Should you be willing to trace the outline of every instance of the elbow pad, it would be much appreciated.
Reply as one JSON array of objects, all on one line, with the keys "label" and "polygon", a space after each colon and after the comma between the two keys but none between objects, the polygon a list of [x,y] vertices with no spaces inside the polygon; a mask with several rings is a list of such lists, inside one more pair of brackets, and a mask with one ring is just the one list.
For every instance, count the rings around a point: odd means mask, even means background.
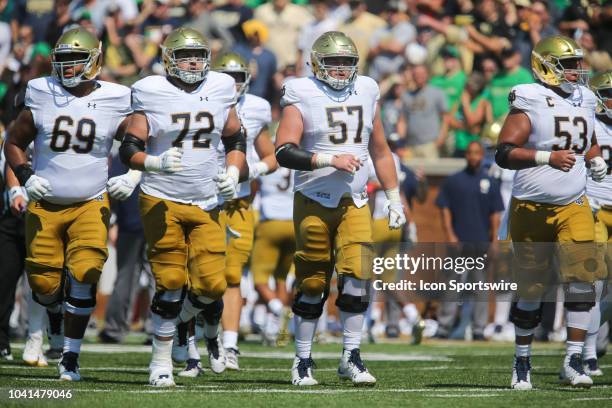
[{"label": "elbow pad", "polygon": [[130,167],[130,161],[132,156],[137,153],[145,151],[145,142],[131,134],[127,133],[124,137],[119,150],[119,155],[121,160],[126,166]]},{"label": "elbow pad", "polygon": [[242,127],[237,132],[230,136],[222,137],[221,140],[224,146],[226,155],[232,151],[237,150],[246,153],[246,138],[245,133]]},{"label": "elbow pad", "polygon": [[296,170],[309,171],[313,170],[312,161],[314,154],[303,149],[302,149],[293,143],[287,143],[278,147],[275,152],[276,158],[280,166]]},{"label": "elbow pad", "polygon": [[509,169],[509,155],[512,150],[518,147],[517,145],[510,143],[500,143],[497,147],[495,154],[495,161],[500,167],[505,169]]}]

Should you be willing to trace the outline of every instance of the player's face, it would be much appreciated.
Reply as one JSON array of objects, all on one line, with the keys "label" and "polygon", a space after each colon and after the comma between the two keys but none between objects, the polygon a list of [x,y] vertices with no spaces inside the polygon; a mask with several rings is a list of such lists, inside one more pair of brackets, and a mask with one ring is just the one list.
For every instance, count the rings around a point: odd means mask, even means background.
[{"label": "player's face", "polygon": [[81,61],[84,63],[74,64],[68,64],[62,67],[63,73],[63,78],[70,78],[74,77],[78,75],[84,70],[86,61],[88,59],[89,55],[85,53],[59,53],[55,55],[55,61],[62,63],[68,63],[77,61]]},{"label": "player's face", "polygon": [[329,57],[324,60],[324,65],[329,66],[340,67],[335,69],[329,69],[328,73],[332,78],[342,80],[349,79],[352,71],[352,67],[354,66],[355,62],[353,58],[341,57]]},{"label": "player's face", "polygon": [[582,60],[579,58],[569,58],[560,60],[560,64],[564,69],[564,75],[566,80],[572,82],[577,82],[580,77],[578,70],[582,68]]},{"label": "player's face", "polygon": [[608,109],[612,109],[612,88],[606,88],[608,89],[599,90],[598,93],[603,102]]},{"label": "player's face", "polygon": [[236,83],[236,88],[237,92],[239,92],[242,85],[245,83],[246,79],[246,74],[243,72],[224,72],[227,74],[234,78],[234,79]]},{"label": "player's face", "polygon": [[176,65],[180,70],[189,71],[200,71],[204,69],[204,62],[206,51],[202,50],[192,49],[194,50],[186,49],[181,49],[183,50],[178,50],[174,53],[174,57],[176,61]]}]

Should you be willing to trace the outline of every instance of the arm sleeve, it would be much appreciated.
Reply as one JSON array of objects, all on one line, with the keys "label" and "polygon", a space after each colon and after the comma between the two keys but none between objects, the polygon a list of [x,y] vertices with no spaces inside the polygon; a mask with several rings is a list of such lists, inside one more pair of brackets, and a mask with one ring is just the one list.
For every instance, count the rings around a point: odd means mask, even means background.
[{"label": "arm sleeve", "polygon": [[147,120],[149,128],[149,136],[155,137],[158,127],[152,116],[147,113],[148,107],[149,109],[148,93],[141,88],[140,84],[137,83],[132,86],[131,91],[131,112],[143,112]]},{"label": "arm sleeve", "polygon": [[532,124],[536,118],[534,108],[536,103],[523,86],[514,86],[508,95],[508,99],[509,105],[510,110],[516,109],[521,111],[525,113],[529,118]]},{"label": "arm sleeve", "polygon": [[[39,123],[38,119],[40,106],[36,101],[41,99],[36,97],[37,91],[32,85],[30,81],[26,88],[24,97],[23,104],[30,109],[33,119],[35,125],[37,128]],[[21,104],[18,98],[15,102]]]},{"label": "arm sleeve", "polygon": [[302,114],[304,114],[304,106],[302,101],[297,92],[296,88],[295,81],[287,81],[283,86],[281,93],[281,97],[280,104],[282,108],[291,105],[295,106],[299,109]]}]

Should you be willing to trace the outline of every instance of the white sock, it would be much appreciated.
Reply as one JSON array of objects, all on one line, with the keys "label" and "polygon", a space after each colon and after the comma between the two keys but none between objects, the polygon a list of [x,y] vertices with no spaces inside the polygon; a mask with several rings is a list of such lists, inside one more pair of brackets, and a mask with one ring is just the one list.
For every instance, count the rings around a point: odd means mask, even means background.
[{"label": "white sock", "polygon": [[213,339],[217,337],[218,335],[218,330],[219,324],[212,325],[207,322],[205,322],[204,327],[204,337],[208,339]]},{"label": "white sock", "polygon": [[172,361],[171,356],[173,339],[167,340],[161,340],[154,337],[152,345],[152,355],[151,362],[149,366],[150,369],[153,369],[157,367],[172,367]]},{"label": "white sock", "polygon": [[420,317],[419,311],[413,303],[410,303],[405,305],[402,309],[403,313],[407,320],[408,324],[413,325],[417,323]]},{"label": "white sock", "polygon": [[226,349],[230,348],[237,349],[238,349],[237,343],[238,337],[238,333],[234,331],[224,331],[223,334],[223,347]]},{"label": "white sock", "polygon": [[281,300],[277,298],[274,298],[268,302],[268,307],[271,312],[278,316],[280,316],[282,312],[283,308],[283,304]]},{"label": "white sock", "polygon": [[343,329],[343,348],[348,351],[360,348],[364,315],[363,313],[353,313],[340,311],[340,316]]},{"label": "white sock", "polygon": [[79,354],[80,352],[81,345],[82,341],[82,339],[75,339],[65,336],[64,338],[64,342],[63,353],[72,352]]},{"label": "white sock", "polygon": [[583,360],[593,359],[597,359],[596,347],[597,343],[598,332],[593,333],[587,333],[586,338],[584,343],[583,356]]},{"label": "white sock", "polygon": [[266,335],[275,337],[278,333],[280,328],[280,320],[279,316],[274,313],[268,313],[266,319],[265,327],[264,328],[264,332]]},{"label": "white sock", "polygon": [[295,324],[295,337],[296,355],[301,358],[309,358],[311,354],[312,342],[316,331],[318,319],[305,319],[295,314],[294,320]]},{"label": "white sock", "polygon": [[197,349],[197,346],[195,336],[190,336],[188,340],[188,351],[189,359],[201,360],[200,359],[200,355]]},{"label": "white sock", "polygon": [[28,298],[28,337],[36,337],[43,338],[43,331],[45,324],[46,315],[46,311],[45,307],[41,305],[34,301],[30,295]]},{"label": "white sock", "polygon": [[515,344],[515,353],[516,357],[530,357],[531,353],[531,343],[529,344],[523,345]]},{"label": "white sock", "polygon": [[512,293],[501,293],[496,295],[495,312],[494,317],[494,321],[495,325],[504,326],[509,320],[509,316],[511,305]]},{"label": "white sock", "polygon": [[581,354],[584,346],[584,342],[578,341],[566,341],[566,353],[565,362],[568,363],[570,358],[573,354]]}]

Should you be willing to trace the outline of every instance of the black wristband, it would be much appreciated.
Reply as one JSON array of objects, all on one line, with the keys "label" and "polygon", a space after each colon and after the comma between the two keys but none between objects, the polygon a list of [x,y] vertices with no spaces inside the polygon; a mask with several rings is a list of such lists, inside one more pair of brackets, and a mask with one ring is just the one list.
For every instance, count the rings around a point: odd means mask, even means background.
[{"label": "black wristband", "polygon": [[242,127],[235,133],[229,136],[221,137],[221,140],[224,146],[226,155],[232,151],[237,150],[246,153],[246,137],[244,129]]},{"label": "black wristband", "polygon": [[29,164],[23,164],[18,166],[18,167],[14,169],[14,172],[21,186],[25,186],[26,183],[29,178],[33,175],[34,175],[34,172]]}]

